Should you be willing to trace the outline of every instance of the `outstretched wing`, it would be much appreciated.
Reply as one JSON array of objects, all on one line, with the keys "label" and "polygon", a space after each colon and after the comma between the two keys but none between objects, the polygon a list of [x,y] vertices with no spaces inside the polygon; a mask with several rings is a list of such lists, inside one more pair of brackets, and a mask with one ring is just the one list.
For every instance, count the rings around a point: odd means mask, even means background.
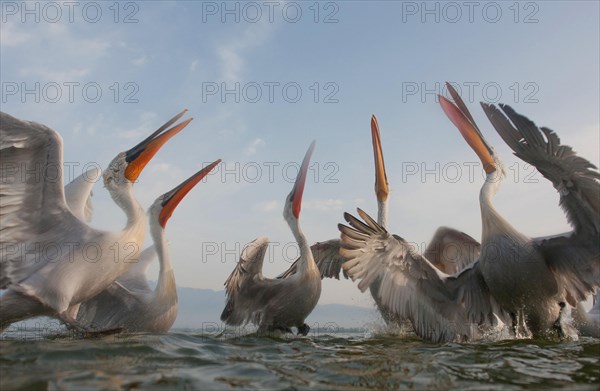
[{"label": "outstretched wing", "polygon": [[592,163],[576,154],[569,145],[561,145],[560,140],[555,132],[545,127],[539,128],[528,118],[517,113],[509,105],[500,105],[504,114],[493,105],[482,103],[483,109],[498,133],[519,158],[532,165],[545,177],[550,180],[560,195],[560,204],[566,213],[568,219],[576,234],[585,234],[597,239],[600,234],[600,174]]},{"label": "outstretched wing", "polygon": [[274,298],[280,296],[283,290],[283,279],[265,279],[262,273],[263,262],[269,241],[267,237],[259,237],[245,247],[235,268],[225,282],[225,288],[227,296],[227,301],[221,316],[221,320],[230,325],[236,326],[249,322],[259,323],[267,306],[272,306],[275,302]]},{"label": "outstretched wing", "polygon": [[[342,269],[342,263],[346,260],[340,255],[339,251],[342,244],[339,239],[333,239],[323,242],[319,242],[311,246],[311,251],[316,264],[319,269],[321,274],[321,278],[334,278],[339,279],[340,272]],[[300,258],[299,258],[283,273],[276,277],[278,279],[285,279],[297,272],[297,263],[299,262]],[[348,278],[346,271],[344,269],[343,273],[345,278]]]},{"label": "outstretched wing", "polygon": [[101,174],[101,170],[97,167],[93,167],[80,175],[64,187],[64,191],[67,205],[74,215],[81,220],[87,223],[91,222],[93,214],[92,195],[93,195],[92,188]]},{"label": "outstretched wing", "polygon": [[548,265],[564,288],[568,302],[573,306],[600,287],[600,174],[589,161],[577,155],[569,146],[561,145],[560,140],[554,131],[544,127],[539,128],[527,118],[517,113],[509,105],[499,105],[504,113],[492,105],[482,104],[483,108],[496,130],[518,157],[536,167],[539,172],[550,181],[559,193],[560,197],[559,203],[565,212],[568,220],[575,230],[571,233],[550,238],[534,239],[542,252]]},{"label": "outstretched wing", "polygon": [[438,341],[471,340],[479,334],[479,326],[494,324],[494,308],[484,282],[479,273],[476,262],[459,275],[449,276],[441,272],[426,259],[415,251],[414,246],[397,236],[391,235],[364,212],[358,208],[359,213],[365,223],[346,213],[345,218],[351,226],[339,225],[342,241],[347,248],[342,249],[341,254],[348,260],[342,265],[353,280],[360,279],[359,288],[363,291],[376,281],[380,279],[380,286],[377,293],[382,305],[394,315],[411,321],[418,336],[430,341]]},{"label": "outstretched wing", "polygon": [[470,236],[465,233],[449,227],[439,227],[430,242],[423,255],[424,257],[440,270],[447,274],[454,274],[461,271],[478,259],[480,253],[481,247],[480,243]]},{"label": "outstretched wing", "polygon": [[[20,120],[0,111],[0,289],[6,288],[9,284],[20,282],[48,263],[48,258],[27,256],[28,247],[39,246],[63,246],[68,234],[79,235],[87,226],[70,213],[66,204],[63,187],[62,164],[62,140],[59,134],[47,127],[37,123]],[[55,229],[62,224],[68,225],[72,231]]]}]

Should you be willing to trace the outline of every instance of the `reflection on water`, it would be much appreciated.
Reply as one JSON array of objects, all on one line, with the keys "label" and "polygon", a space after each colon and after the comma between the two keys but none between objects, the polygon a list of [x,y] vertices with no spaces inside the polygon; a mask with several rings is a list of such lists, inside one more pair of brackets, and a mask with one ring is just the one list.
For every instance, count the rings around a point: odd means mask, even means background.
[{"label": "reflection on water", "polygon": [[117,389],[121,388],[148,389],[317,389],[330,388],[348,390],[369,388],[460,389],[510,389],[539,388],[598,389],[600,382],[600,340],[583,338],[576,342],[555,342],[526,340],[460,344],[427,344],[402,330],[395,335],[377,333],[371,330],[356,330],[349,332],[315,330],[307,337],[260,337],[249,335],[242,336],[239,330],[214,333],[198,330],[174,330],[168,334],[115,335],[92,339],[80,339],[66,333],[40,334],[40,330],[13,330],[3,335],[0,344],[0,389]]}]

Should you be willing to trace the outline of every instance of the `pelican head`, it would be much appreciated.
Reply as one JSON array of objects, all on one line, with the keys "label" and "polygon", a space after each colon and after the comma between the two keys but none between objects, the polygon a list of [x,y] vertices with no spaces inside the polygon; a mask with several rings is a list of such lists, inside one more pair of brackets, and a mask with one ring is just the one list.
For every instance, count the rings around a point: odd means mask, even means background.
[{"label": "pelican head", "polygon": [[308,165],[309,165],[311,156],[315,147],[316,142],[314,140],[309,147],[306,153],[292,190],[288,196],[284,208],[284,219],[290,224],[298,221],[301,209],[302,198],[307,177]]},{"label": "pelican head", "polygon": [[105,187],[110,190],[116,190],[120,187],[127,187],[132,185],[137,179],[146,165],[161,147],[172,137],[188,125],[192,118],[185,121],[169,129],[169,127],[179,119],[188,110],[184,110],[174,117],[137,145],[127,151],[119,153],[111,162],[103,174],[103,178]]},{"label": "pelican head", "polygon": [[479,158],[486,173],[486,182],[498,183],[504,178],[505,174],[503,164],[493,148],[485,139],[470,115],[462,110],[455,104],[451,102],[443,96],[438,95],[441,107],[449,118],[458,129],[463,137]]},{"label": "pelican head", "polygon": [[163,195],[159,196],[149,208],[148,213],[151,221],[158,221],[158,226],[164,229],[168,220],[171,216],[174,210],[187,193],[217,166],[222,161],[219,158],[218,160],[205,167],[176,187]]}]

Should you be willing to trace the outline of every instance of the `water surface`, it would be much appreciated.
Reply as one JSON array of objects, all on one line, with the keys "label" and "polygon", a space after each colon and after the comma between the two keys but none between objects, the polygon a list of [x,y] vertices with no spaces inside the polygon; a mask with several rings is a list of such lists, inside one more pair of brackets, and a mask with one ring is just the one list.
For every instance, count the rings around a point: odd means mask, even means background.
[{"label": "water surface", "polygon": [[306,337],[274,337],[242,336],[237,333],[209,333],[198,330],[173,330],[167,334],[115,335],[89,339],[74,338],[67,334],[42,335],[21,330],[5,333],[0,342],[0,389],[58,389],[62,390],[139,389],[150,390],[183,389],[221,390],[232,389],[324,389],[357,390],[372,388],[415,389],[494,389],[511,390],[544,388],[578,390],[597,390],[600,386],[600,340],[588,338],[573,342],[523,340],[461,344],[450,343],[438,344],[425,343],[410,335],[377,335],[370,331],[319,333],[314,331]]}]

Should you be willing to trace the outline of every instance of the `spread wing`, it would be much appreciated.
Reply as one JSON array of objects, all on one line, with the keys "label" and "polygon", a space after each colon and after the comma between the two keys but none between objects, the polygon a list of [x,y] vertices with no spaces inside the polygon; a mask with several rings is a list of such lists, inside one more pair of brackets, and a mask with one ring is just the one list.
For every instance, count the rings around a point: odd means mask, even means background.
[{"label": "spread wing", "polygon": [[[321,273],[321,278],[334,278],[339,279],[340,272],[342,269],[342,263],[346,260],[340,255],[339,251],[342,244],[339,239],[333,239],[323,242],[319,242],[311,246],[312,255]],[[278,279],[285,279],[297,272],[297,267],[298,259],[283,273],[276,277]],[[348,278],[346,271],[344,269],[343,273],[345,278]]]},{"label": "spread wing", "polygon": [[[22,281],[49,262],[48,258],[40,256],[31,257],[28,253],[28,248],[48,246],[63,246],[68,240],[81,242],[80,237],[87,228],[85,224],[72,215],[66,204],[63,187],[62,164],[62,140],[59,134],[47,127],[37,123],[20,120],[0,111],[0,289],[4,289],[10,284]],[[62,225],[68,226],[69,230],[56,228]],[[68,249],[61,249],[64,253],[68,253]]]},{"label": "spread wing", "polygon": [[225,282],[225,288],[227,296],[226,305],[221,315],[221,320],[230,325],[240,325],[248,322],[259,323],[267,306],[275,308],[278,304],[274,298],[279,297],[284,290],[284,279],[268,279],[263,276],[262,269],[264,258],[269,242],[268,237],[259,237],[245,247],[235,268]]},{"label": "spread wing", "polygon": [[447,274],[453,274],[461,271],[478,259],[480,253],[481,247],[480,243],[470,236],[465,233],[449,227],[439,227],[436,231],[423,255],[429,261],[440,270]]},{"label": "spread wing", "polygon": [[74,215],[81,220],[87,223],[91,222],[93,214],[92,196],[93,194],[92,189],[96,181],[101,176],[101,171],[98,167],[93,167],[76,178],[64,187],[64,191],[67,205]]},{"label": "spread wing", "polygon": [[347,260],[342,266],[353,280],[360,279],[358,287],[363,291],[379,279],[380,285],[377,294],[382,305],[395,316],[411,321],[418,336],[430,341],[441,341],[470,340],[476,338],[479,332],[479,326],[492,326],[495,322],[494,311],[497,307],[491,297],[475,263],[458,275],[450,276],[440,271],[425,258],[417,253],[412,245],[401,238],[390,234],[363,211],[358,209],[359,214],[365,223],[346,213],[345,217],[351,227],[340,224],[341,238],[346,248],[342,249],[341,253]]},{"label": "spread wing", "polygon": [[562,282],[569,303],[573,306],[600,287],[600,174],[589,161],[577,155],[570,146],[561,145],[559,138],[555,132],[545,127],[539,128],[527,118],[515,112],[510,106],[500,105],[502,112],[493,105],[482,104],[485,112],[499,134],[518,157],[536,167],[539,172],[551,182],[560,195],[560,204],[574,230],[570,233],[550,238],[542,238],[534,239],[544,255],[550,269],[554,271],[558,280]]},{"label": "spread wing", "polygon": [[546,178],[550,180],[560,195],[560,205],[566,213],[568,220],[577,234],[582,233],[598,238],[600,231],[600,175],[595,166],[585,159],[577,155],[570,146],[561,145],[558,135],[553,131],[545,127],[539,128],[527,118],[517,113],[509,105],[500,105],[504,113],[492,105],[482,104],[484,110],[498,133],[519,158],[532,165]]}]

